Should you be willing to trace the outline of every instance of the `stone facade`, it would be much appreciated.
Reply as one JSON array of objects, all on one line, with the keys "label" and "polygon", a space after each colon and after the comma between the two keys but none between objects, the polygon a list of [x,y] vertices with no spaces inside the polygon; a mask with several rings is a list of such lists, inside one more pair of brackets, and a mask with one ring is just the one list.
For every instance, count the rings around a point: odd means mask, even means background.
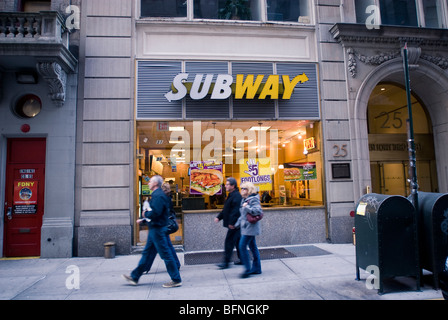
[{"label": "stone facade", "polygon": [[[36,29],[28,27],[26,30],[20,27],[16,29],[10,27],[2,28],[0,40],[1,71],[0,116],[0,169],[0,181],[1,185],[0,202],[5,203],[5,192],[7,141],[12,138],[46,138],[45,199],[45,209],[41,231],[41,247],[40,254],[42,258],[71,257],[73,253],[74,207],[74,193],[76,122],[77,81],[78,81],[76,52],[71,49],[69,43],[70,39],[64,23],[64,16],[55,12],[25,14],[19,13],[7,13],[1,12],[2,22],[6,16],[10,19],[35,21]],[[42,100],[42,111],[36,118],[28,119],[21,118],[12,112],[14,105],[23,94],[35,94]],[[34,83],[23,84],[16,79],[19,72],[31,72],[36,77]],[[2,205],[0,228],[0,253],[3,249],[5,213]],[[11,10],[15,2],[5,2],[5,10]],[[27,133],[21,130],[22,125],[28,125],[30,129]]]},{"label": "stone facade", "polygon": [[[262,245],[283,245],[330,240],[335,243],[351,242],[354,221],[350,214],[359,198],[371,188],[371,179],[367,123],[367,104],[373,89],[380,82],[404,83],[401,49],[407,42],[412,54],[412,89],[423,101],[432,119],[439,191],[448,192],[448,151],[444,147],[448,142],[448,116],[445,105],[448,95],[448,69],[447,34],[445,29],[382,26],[378,29],[369,30],[364,24],[356,24],[355,0],[309,0],[312,24],[211,21],[172,19],[139,19],[140,2],[136,0],[80,0],[71,2],[81,9],[80,29],[69,34],[63,32],[60,43],[65,48],[54,61],[41,60],[37,66],[34,53],[22,59],[39,73],[39,83],[30,90],[43,97],[46,107],[42,116],[31,121],[32,132],[27,136],[48,137],[45,215],[42,230],[42,257],[97,256],[104,254],[103,244],[111,240],[117,243],[116,254],[129,254],[135,241],[135,218],[137,209],[136,154],[136,117],[135,113],[136,65],[139,60],[166,60],[185,61],[194,60],[316,63],[318,67],[324,173],[324,208],[318,208],[292,224],[302,223],[310,234],[293,234],[290,239],[277,238],[275,233],[263,239]],[[15,83],[14,71],[1,66],[0,119],[0,151],[5,151],[7,138],[25,136],[19,129],[24,122],[11,114],[10,105],[23,88]],[[211,235],[213,242],[201,247],[202,236],[192,231],[185,235],[185,249],[193,250],[222,248],[216,233]],[[207,226],[212,213],[186,215],[184,224],[193,231],[195,225]],[[332,164],[349,164],[351,176],[347,179],[332,179]],[[16,11],[18,2],[14,0],[0,1],[0,11]],[[275,222],[270,216],[266,226],[284,230],[285,234],[297,232]],[[68,1],[52,1],[51,8],[63,15]],[[0,54],[6,52],[11,40],[4,36],[0,41]],[[0,183],[4,184],[5,158],[0,158]],[[276,216],[295,217],[291,210],[275,212]],[[15,45],[15,55],[27,55]],[[0,241],[3,241],[3,225],[0,223]],[[55,60],[59,67],[52,64]]]},{"label": "stone facade", "polygon": [[77,116],[76,195],[77,201],[75,207],[75,254],[81,256],[102,255],[104,242],[113,241],[117,243],[116,254],[129,254],[132,242],[132,223],[134,208],[134,115],[133,88],[134,78],[133,45],[133,15],[134,1],[83,1],[80,56],[80,72],[79,95]]}]

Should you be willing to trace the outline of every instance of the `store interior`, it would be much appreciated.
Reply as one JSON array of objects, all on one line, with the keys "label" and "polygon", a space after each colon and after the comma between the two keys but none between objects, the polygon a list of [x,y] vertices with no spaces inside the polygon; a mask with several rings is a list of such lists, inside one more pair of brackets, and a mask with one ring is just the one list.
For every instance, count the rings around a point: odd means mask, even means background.
[{"label": "store interior", "polygon": [[[241,181],[253,182],[259,191],[263,207],[319,206],[323,205],[322,176],[322,155],[320,145],[320,122],[307,120],[297,121],[137,121],[137,158],[138,204],[137,213],[141,214],[142,202],[151,195],[147,183],[153,175],[160,175],[171,184],[173,206],[176,212],[180,226],[179,231],[171,236],[173,243],[182,243],[182,215],[186,212],[208,210],[218,211],[223,207],[226,195],[224,186],[226,177],[234,177],[240,186]],[[205,182],[194,181],[205,175],[210,179]],[[144,235],[138,237],[144,240]]]}]

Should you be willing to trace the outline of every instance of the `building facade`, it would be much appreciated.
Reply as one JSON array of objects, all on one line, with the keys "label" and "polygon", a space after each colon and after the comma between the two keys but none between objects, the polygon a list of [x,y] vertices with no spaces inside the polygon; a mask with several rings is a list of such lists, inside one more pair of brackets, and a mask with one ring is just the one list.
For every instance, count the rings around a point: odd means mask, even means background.
[{"label": "building facade", "polygon": [[67,18],[74,12],[66,13],[69,1],[1,1],[0,6],[0,72],[1,76],[0,107],[0,164],[1,206],[0,248],[2,257],[21,256],[62,257],[72,256],[75,207],[75,167],[76,115],[78,76],[78,56],[79,38],[72,23],[67,23]]},{"label": "building facade", "polygon": [[[30,15],[16,12],[25,9],[26,1],[6,1],[3,10],[0,46],[2,93],[0,103],[1,145],[0,180],[6,191],[0,195],[7,205],[1,209],[2,256],[14,256],[14,231],[19,245],[28,242],[29,219],[41,214],[43,223],[36,222],[39,252],[31,254],[45,257],[102,255],[104,242],[115,241],[118,254],[129,254],[133,246],[145,241],[146,229],[135,223],[150,192],[145,184],[152,175],[159,174],[171,183],[173,200],[181,228],[171,239],[188,251],[221,250],[225,232],[212,221],[222,207],[225,194],[222,185],[229,176],[256,184],[264,204],[263,234],[259,239],[260,246],[278,246],[330,241],[338,243],[352,241],[353,211],[359,198],[367,192],[409,195],[406,127],[407,111],[401,50],[406,43],[410,53],[412,101],[416,135],[418,179],[421,191],[448,192],[448,173],[445,152],[447,113],[444,96],[447,88],[446,33],[448,7],[445,0],[424,1],[290,0],[211,1],[191,0],[83,0],[73,4],[77,9],[66,11],[63,1],[49,1],[51,12],[34,9],[52,17],[58,27],[44,52],[52,48],[51,60],[43,59],[39,31],[29,31],[30,27],[12,29],[6,19],[12,16],[20,22]],[[19,108],[23,100],[40,100],[42,113],[29,117],[27,109]],[[25,221],[23,227],[10,224],[19,220]]]}]

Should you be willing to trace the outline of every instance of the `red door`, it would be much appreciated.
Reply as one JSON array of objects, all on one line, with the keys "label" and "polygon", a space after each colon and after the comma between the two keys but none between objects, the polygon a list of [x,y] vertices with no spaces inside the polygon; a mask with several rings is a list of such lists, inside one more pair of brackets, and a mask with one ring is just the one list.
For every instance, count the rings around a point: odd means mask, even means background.
[{"label": "red door", "polygon": [[6,175],[5,204],[4,256],[12,257],[40,256],[41,229],[44,210],[45,168],[46,140],[43,137],[33,139],[8,139]]}]

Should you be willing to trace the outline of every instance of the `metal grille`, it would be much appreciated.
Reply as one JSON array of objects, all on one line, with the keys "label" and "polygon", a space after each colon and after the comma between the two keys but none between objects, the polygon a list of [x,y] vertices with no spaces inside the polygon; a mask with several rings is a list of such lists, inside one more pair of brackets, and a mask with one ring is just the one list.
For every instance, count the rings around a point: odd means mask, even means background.
[{"label": "metal grille", "polygon": [[[315,246],[293,246],[295,247],[279,248],[269,248],[259,249],[261,261],[262,260],[280,259],[312,256],[330,255],[331,253]],[[184,257],[185,265],[212,264],[218,263],[222,262],[223,258],[223,252],[198,252],[196,253],[185,253]],[[232,259],[232,262],[238,260],[236,253],[234,252]]]},{"label": "metal grille", "polygon": [[174,77],[182,71],[180,61],[138,61],[138,73],[137,96],[137,119],[178,119],[182,118],[182,100],[169,102],[164,95],[171,90],[171,85]]},{"label": "metal grille", "polygon": [[[233,119],[275,119],[275,101],[270,99],[262,100],[257,99],[251,100],[243,99],[239,100],[233,99]],[[273,63],[258,63],[238,62],[234,62],[232,65],[232,74],[235,80],[237,74],[242,74],[246,75],[250,74],[259,75],[268,75],[273,74]],[[266,76],[264,80],[266,82]]]},{"label": "metal grille", "polygon": [[308,76],[309,81],[303,84],[299,84],[295,87],[294,92],[290,100],[285,100],[279,99],[278,103],[279,109],[279,118],[308,119],[319,119],[320,117],[317,77],[316,65],[311,64],[310,64],[277,63],[277,73],[280,75],[289,75],[291,80],[296,76],[304,73]]},{"label": "metal grille", "polygon": [[[229,100],[211,100],[209,96],[201,100],[194,100],[187,96],[186,101],[186,119],[230,119],[229,108]],[[189,81],[194,81],[194,75],[199,74],[205,74],[214,74],[213,82],[216,81],[217,74],[228,74],[228,62],[186,62],[186,72],[190,74]]]},{"label": "metal grille", "polygon": [[[289,63],[251,62],[232,62],[231,67],[233,78],[238,74],[270,75],[272,74],[289,75],[291,80],[299,74],[305,73],[309,79],[306,83],[297,85],[290,100],[282,100],[280,96],[278,102],[270,99],[261,100],[257,99],[249,100],[245,99],[239,100],[233,99],[221,101],[217,100],[211,100],[209,96],[201,100],[193,100],[188,97],[182,100],[169,102],[164,95],[170,91],[173,78],[183,71],[181,61],[137,61],[137,119],[189,119],[255,119],[259,120],[282,119],[320,119],[317,74],[317,65],[308,63]],[[185,72],[190,73],[189,81],[194,81],[193,74],[215,74],[229,74],[229,63],[224,61],[186,61],[185,66]],[[183,117],[183,100],[185,108]]]}]

